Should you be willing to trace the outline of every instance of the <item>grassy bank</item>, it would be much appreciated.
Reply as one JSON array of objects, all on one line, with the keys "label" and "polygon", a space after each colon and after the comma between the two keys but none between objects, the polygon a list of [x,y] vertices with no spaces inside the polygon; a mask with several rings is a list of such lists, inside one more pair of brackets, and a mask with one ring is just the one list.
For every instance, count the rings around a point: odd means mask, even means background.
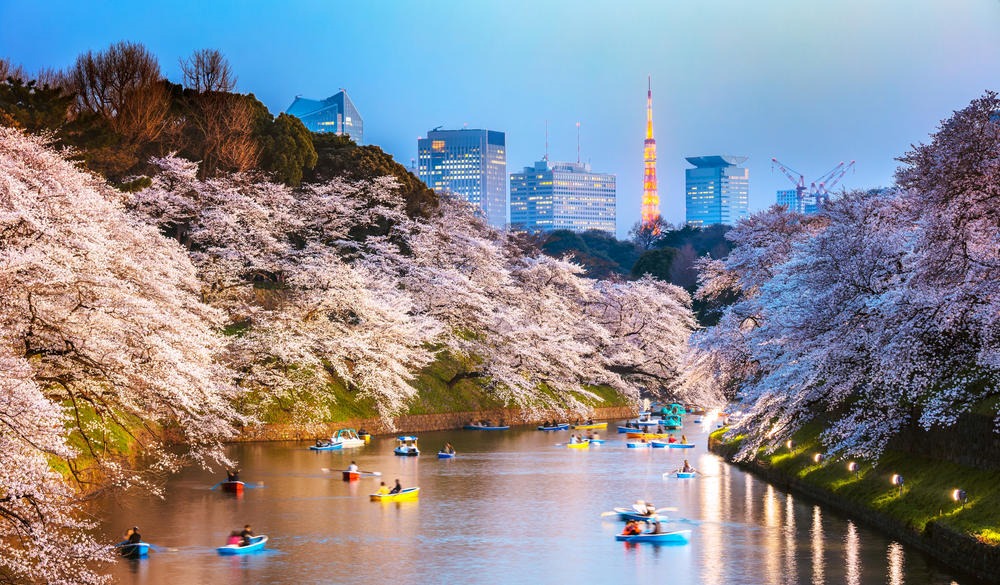
[{"label": "grassy bank", "polygon": [[[825,452],[819,437],[822,426],[815,424],[805,427],[793,437],[792,448],[782,447],[770,454],[758,453],[757,467],[782,475],[792,483],[800,483],[833,495],[856,508],[874,511],[922,535],[933,527],[972,537],[982,544],[994,547],[1000,546],[1000,475],[995,471],[978,469],[907,453],[888,451],[876,462],[856,460],[857,471],[851,472],[846,460],[815,460],[815,454]],[[740,440],[721,442],[724,429],[712,434],[712,443],[717,445],[715,450],[724,456],[736,453]],[[965,490],[968,499],[964,504],[951,498],[955,489]],[[891,479],[894,474],[903,476],[902,488],[892,485]]]},{"label": "grassy bank", "polygon": [[[418,390],[418,395],[401,415],[419,415],[458,412],[469,412],[499,410],[514,407],[489,389],[486,379],[469,375],[475,368],[475,364],[448,353],[442,353],[416,376],[413,384]],[[328,415],[318,423],[329,423],[353,419],[377,418],[378,414],[374,403],[369,399],[360,399],[337,379],[329,379],[326,392],[329,399],[319,406]],[[608,387],[588,387],[587,390],[597,395],[597,399],[581,396],[575,397],[583,403],[594,408],[622,406],[628,405],[629,401]],[[262,413],[261,420],[266,424],[293,424],[298,421],[296,414],[297,408],[310,405],[277,403]],[[558,405],[563,403],[557,395],[541,387],[538,398],[549,404]]]}]

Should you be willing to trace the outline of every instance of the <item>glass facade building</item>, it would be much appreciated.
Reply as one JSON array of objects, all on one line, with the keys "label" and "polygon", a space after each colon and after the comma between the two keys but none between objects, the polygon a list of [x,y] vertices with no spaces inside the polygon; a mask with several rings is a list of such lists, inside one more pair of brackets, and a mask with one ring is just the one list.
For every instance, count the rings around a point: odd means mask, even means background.
[{"label": "glass facade building", "polygon": [[800,199],[797,195],[797,192],[794,188],[789,190],[778,190],[776,194],[776,201],[778,205],[782,205],[787,207],[789,211],[805,214],[809,214],[816,213],[820,209],[815,196],[805,196]]},{"label": "glass facade building", "polygon": [[716,156],[689,157],[685,160],[696,168],[685,170],[686,182],[686,223],[691,226],[702,227],[717,224],[733,225],[739,220],[748,217],[749,177],[749,170],[740,166],[748,157],[738,156],[715,155]]},{"label": "glass facade building", "polygon": [[344,90],[341,91],[323,100],[314,100],[300,97],[296,97],[292,104],[286,109],[286,113],[298,117],[310,131],[320,133],[334,133],[338,135],[348,135],[358,144],[363,144],[363,119],[353,103]]},{"label": "glass facade building", "polygon": [[488,224],[497,228],[504,228],[507,224],[507,177],[505,136],[503,132],[480,129],[463,129],[459,130],[432,130],[427,133],[427,137],[418,139],[418,151],[417,168],[419,178],[435,191],[453,193],[465,199],[479,208]]},{"label": "glass facade building", "polygon": [[616,175],[592,172],[589,165],[577,163],[551,162],[543,160],[524,168],[523,172],[510,174],[510,222],[513,229],[534,232],[545,232],[562,229],[578,232],[590,230],[599,230],[614,235],[616,228]]}]

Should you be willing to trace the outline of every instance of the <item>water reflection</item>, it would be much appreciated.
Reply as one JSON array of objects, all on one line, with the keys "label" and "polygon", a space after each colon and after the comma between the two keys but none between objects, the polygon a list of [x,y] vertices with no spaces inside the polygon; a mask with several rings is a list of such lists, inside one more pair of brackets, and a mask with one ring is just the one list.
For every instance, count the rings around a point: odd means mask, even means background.
[{"label": "water reflection", "polygon": [[811,541],[812,559],[812,581],[813,585],[824,585],[824,538],[822,522],[822,513],[820,507],[814,505],[812,512]]},{"label": "water reflection", "polygon": [[854,523],[848,519],[844,540],[845,544],[846,580],[847,585],[856,585],[860,584],[861,575],[860,558],[859,551],[860,547],[858,533]]},{"label": "water reflection", "polygon": [[887,553],[888,567],[888,579],[889,585],[901,585],[905,582],[904,577],[904,551],[902,545],[896,542],[891,542],[888,547]]},{"label": "water reflection", "polygon": [[[460,453],[456,460],[393,457],[391,439],[376,437],[370,446],[345,453],[307,451],[304,444],[288,443],[232,446],[230,455],[240,460],[246,480],[265,482],[266,488],[248,490],[241,500],[208,488],[220,478],[199,469],[185,470],[168,483],[166,500],[142,499],[105,503],[109,539],[130,525],[140,525],[150,543],[178,549],[114,567],[115,582],[148,585],[175,585],[179,583],[326,583],[356,580],[360,573],[397,583],[532,583],[558,581],[694,584],[848,584],[921,583],[949,585],[953,579],[928,566],[918,552],[904,556],[903,547],[814,505],[803,502],[727,464],[704,450],[705,434],[693,427],[684,430],[699,446],[689,452],[671,449],[628,450],[617,436],[601,447],[579,452],[554,445],[565,438],[527,429],[503,433],[447,432],[421,434],[421,441],[432,448],[448,440]],[[679,546],[624,545],[613,540],[623,524],[600,515],[616,506],[626,506],[638,498],[677,508],[667,529],[692,529],[691,544]],[[221,558],[213,551],[231,530],[248,523],[271,537],[268,553],[240,558]],[[395,503],[368,502],[368,496],[383,478],[390,485],[397,476],[405,486],[420,486],[420,501]],[[382,471],[382,477],[344,483],[336,470],[345,468],[354,459],[364,469]],[[694,479],[663,478],[662,473],[679,467],[687,456],[704,475]]]}]

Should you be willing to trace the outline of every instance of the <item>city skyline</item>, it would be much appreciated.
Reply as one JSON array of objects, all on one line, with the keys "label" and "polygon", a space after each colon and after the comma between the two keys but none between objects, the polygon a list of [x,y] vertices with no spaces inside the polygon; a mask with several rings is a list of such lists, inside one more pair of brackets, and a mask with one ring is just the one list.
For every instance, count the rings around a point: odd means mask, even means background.
[{"label": "city skyline", "polygon": [[[773,156],[814,177],[842,160],[857,160],[855,171],[840,183],[847,188],[889,186],[899,157],[915,143],[924,142],[942,119],[1000,81],[994,67],[974,65],[1000,62],[1000,3],[990,0],[969,1],[960,10],[942,3],[893,1],[875,4],[858,1],[810,5],[787,2],[692,4],[637,2],[624,6],[593,2],[509,3],[502,6],[433,2],[417,5],[335,7],[294,1],[278,12],[265,3],[199,5],[188,1],[146,6],[112,2],[90,6],[55,0],[44,4],[0,2],[0,53],[30,70],[70,67],[78,54],[122,40],[140,41],[158,56],[165,76],[180,80],[178,60],[201,48],[219,48],[232,63],[240,91],[254,93],[275,114],[285,110],[296,94],[318,97],[346,88],[365,116],[365,143],[379,145],[407,167],[416,156],[413,139],[434,126],[500,128],[506,132],[510,166],[517,169],[543,157],[547,119],[553,160],[575,160],[576,122],[582,122],[582,159],[618,176],[619,237],[639,220],[642,191],[642,83],[650,72],[657,81],[658,175],[663,217],[674,224],[684,220],[684,158],[718,152],[742,152],[755,182],[749,210],[762,210],[774,203],[776,190],[790,188],[787,180],[770,166]],[[331,35],[330,22],[352,22]],[[547,25],[555,19],[563,23],[557,34]],[[46,31],[47,43],[37,43],[37,31]]]}]

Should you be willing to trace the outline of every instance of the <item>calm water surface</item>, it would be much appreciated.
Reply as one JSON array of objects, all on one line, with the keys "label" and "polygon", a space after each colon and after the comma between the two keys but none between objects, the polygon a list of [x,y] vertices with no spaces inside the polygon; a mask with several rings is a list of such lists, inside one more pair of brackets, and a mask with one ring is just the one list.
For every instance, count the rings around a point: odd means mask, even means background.
[{"label": "calm water surface", "polygon": [[[706,451],[708,427],[687,421],[685,434],[698,445],[693,449],[626,449],[623,436],[604,431],[607,444],[580,451],[558,446],[570,433],[518,428],[507,432],[451,431],[420,434],[423,453],[419,458],[394,457],[391,437],[375,437],[369,446],[338,452],[311,452],[305,442],[232,445],[230,454],[242,463],[242,479],[255,486],[239,498],[210,489],[221,477],[193,468],[171,478],[165,499],[139,498],[105,503],[104,511],[109,538],[137,523],[146,541],[158,546],[148,559],[121,562],[112,569],[117,582],[157,585],[271,583],[294,584],[327,583],[531,583],[554,582],[710,584],[967,584],[972,582],[952,576],[912,549],[747,475]],[[691,543],[681,546],[626,545],[613,540],[624,524],[600,514],[643,498],[661,507],[675,506],[668,528],[692,529]],[[371,503],[367,496],[379,486],[376,478],[344,483],[339,474],[322,471],[345,469],[353,458],[363,470],[378,470],[389,485],[398,477],[405,486],[420,486],[419,502]],[[232,531],[247,523],[270,538],[266,552],[241,557],[221,557],[214,551]],[[685,458],[706,475],[693,480],[664,479],[661,473],[678,468]],[[454,460],[436,460],[436,451],[447,440],[460,452]]]}]

